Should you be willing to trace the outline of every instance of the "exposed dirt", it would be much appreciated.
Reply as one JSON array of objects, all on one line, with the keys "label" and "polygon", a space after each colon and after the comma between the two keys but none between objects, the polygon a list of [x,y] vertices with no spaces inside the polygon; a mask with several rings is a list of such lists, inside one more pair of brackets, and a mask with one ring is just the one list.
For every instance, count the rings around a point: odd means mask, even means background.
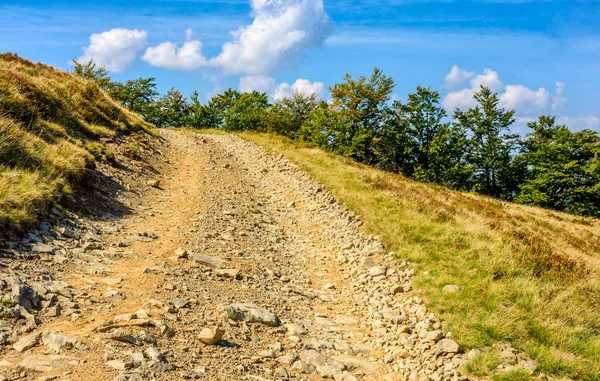
[{"label": "exposed dirt", "polygon": [[[6,299],[1,311],[0,379],[4,379],[141,380],[151,379],[260,380],[319,380],[326,378],[341,380],[464,380],[457,370],[463,361],[456,344],[442,332],[442,324],[410,293],[411,267],[386,253],[375,237],[366,237],[358,231],[362,222],[309,177],[284,159],[230,135],[199,135],[192,132],[162,131],[163,143],[144,143],[143,161],[120,158],[121,168],[101,167],[92,188],[102,192],[77,202],[83,217],[65,211],[19,242],[5,243],[1,285]],[[24,337],[37,333],[23,351]],[[27,303],[31,304],[33,316],[26,313]]]}]

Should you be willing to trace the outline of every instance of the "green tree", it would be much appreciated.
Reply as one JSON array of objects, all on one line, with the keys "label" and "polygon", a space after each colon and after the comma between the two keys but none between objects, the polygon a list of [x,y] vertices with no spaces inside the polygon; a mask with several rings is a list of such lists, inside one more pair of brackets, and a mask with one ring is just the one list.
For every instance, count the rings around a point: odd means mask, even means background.
[{"label": "green tree", "polygon": [[573,213],[594,216],[600,216],[600,137],[597,132],[586,130],[575,132],[570,131],[568,127],[556,124],[554,117],[542,116],[538,120],[527,125],[532,131],[528,133],[523,143],[522,152],[519,157],[529,169],[527,179],[521,187],[521,191],[517,198],[517,202],[567,211]]},{"label": "green tree", "polygon": [[278,116],[272,119],[278,118],[271,123],[276,132],[297,140],[300,136],[300,132],[304,125],[313,115],[319,104],[316,93],[308,96],[296,92],[292,96],[284,98],[277,102],[272,113]]},{"label": "green tree", "polygon": [[[230,131],[240,131],[244,130],[255,131],[266,131],[265,117],[269,106],[267,94],[254,91],[250,93],[232,94],[235,97],[223,97],[217,101],[222,101],[222,109],[224,109],[224,129]],[[233,101],[232,105],[229,100]]]},{"label": "green tree", "polygon": [[154,101],[149,109],[151,112],[148,120],[158,127],[182,127],[187,125],[189,121],[189,114],[190,108],[186,98],[182,93],[172,87],[168,92]]},{"label": "green tree", "polygon": [[329,133],[331,139],[331,146],[334,152],[351,157],[358,161],[373,165],[377,163],[377,153],[375,147],[380,139],[387,103],[395,86],[393,79],[384,75],[380,69],[375,68],[370,78],[360,76],[357,80],[347,73],[344,78],[344,82],[336,84],[330,88],[333,101],[332,108],[339,113],[341,123],[334,123]]},{"label": "green tree", "polygon": [[430,89],[418,86],[415,93],[409,95],[406,104],[399,104],[402,122],[406,125],[404,131],[408,136],[408,141],[402,143],[411,146],[404,150],[409,151],[413,156],[409,163],[405,164],[403,170],[405,174],[421,181],[432,182],[457,188],[465,188],[471,172],[465,161],[465,154],[467,142],[465,131],[460,125],[452,124],[445,121],[447,113],[440,105],[440,96],[438,92]]},{"label": "green tree", "polygon": [[459,127],[470,133],[470,143],[467,157],[468,161],[473,167],[474,172],[473,179],[477,191],[491,196],[512,199],[517,191],[518,181],[512,157],[518,142],[518,135],[508,134],[509,128],[514,122],[514,110],[506,111],[498,106],[499,102],[498,94],[493,92],[488,88],[482,86],[480,90],[473,95],[478,105],[464,112],[458,109],[453,113]]},{"label": "green tree", "polygon": [[103,67],[98,66],[93,59],[83,62],[78,61],[77,59],[72,59],[73,72],[74,74],[93,81],[103,90],[111,95],[115,88],[116,83],[112,81],[109,75],[107,70]]},{"label": "green tree", "polygon": [[120,83],[116,84],[113,94],[113,98],[119,101],[128,108],[140,114],[145,117],[150,117],[155,111],[151,109],[154,105],[155,98],[159,95],[155,81],[155,78],[138,78],[133,80],[128,80],[124,83]]}]

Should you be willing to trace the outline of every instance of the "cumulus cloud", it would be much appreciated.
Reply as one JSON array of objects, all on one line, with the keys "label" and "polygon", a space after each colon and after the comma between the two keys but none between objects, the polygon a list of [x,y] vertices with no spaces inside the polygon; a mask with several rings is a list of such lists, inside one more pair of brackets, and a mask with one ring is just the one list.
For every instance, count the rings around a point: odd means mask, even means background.
[{"label": "cumulus cloud", "polygon": [[[293,65],[301,60],[304,52],[309,48],[321,45],[330,33],[330,20],[324,9],[323,0],[251,0],[251,4],[253,20],[252,24],[243,26],[231,32],[232,40],[223,45],[221,51],[217,56],[207,59],[200,52],[201,44],[199,40],[194,40],[191,30],[186,31],[187,41],[179,51],[171,41],[148,49],[145,60],[155,66],[173,69],[196,69],[204,67],[215,67],[227,74],[238,74],[261,75],[280,68],[283,63]],[[178,52],[187,47],[191,54],[181,56]]]},{"label": "cumulus cloud", "polygon": [[271,99],[277,101],[297,93],[307,96],[315,94],[320,98],[324,98],[324,84],[318,81],[312,82],[306,79],[298,79],[292,84],[284,82],[277,84],[273,78],[265,75],[259,75],[257,76],[244,76],[240,78],[238,87],[240,91],[245,92],[257,91],[267,93]]},{"label": "cumulus cloud", "polygon": [[458,67],[458,65],[453,65],[451,71],[445,76],[444,81],[444,86],[451,89],[455,89],[460,87],[464,85],[468,81],[475,76],[475,73],[464,70]]},{"label": "cumulus cloud", "polygon": [[563,116],[559,116],[556,120],[558,124],[563,124],[567,126],[572,130],[576,130],[589,129],[594,130],[600,132],[600,118],[593,116],[575,117]]},{"label": "cumulus cloud", "polygon": [[563,93],[565,84],[559,81],[556,82],[556,91],[554,95],[544,88],[540,88],[535,90],[519,84],[513,85],[508,84],[504,86],[497,72],[487,68],[480,74],[476,75],[461,69],[455,65],[445,78],[466,78],[462,73],[466,73],[471,77],[469,81],[469,87],[452,91],[447,94],[443,100],[442,104],[446,110],[451,111],[457,108],[463,110],[475,106],[476,102],[473,98],[474,93],[480,90],[480,86],[485,86],[499,93],[499,106],[508,109],[514,109],[518,118],[525,120],[534,116],[551,111],[564,102],[564,98]]},{"label": "cumulus cloud", "polygon": [[202,53],[202,41],[193,39],[194,34],[192,29],[186,29],[186,37],[187,41],[180,47],[171,42],[165,42],[153,47],[149,47],[141,58],[152,66],[178,70],[196,70],[206,66],[208,62]]},{"label": "cumulus cloud", "polygon": [[136,60],[148,44],[148,36],[146,31],[136,29],[132,30],[119,28],[99,33],[95,33],[90,36],[90,46],[83,48],[84,54],[78,60],[81,62],[86,62],[93,59],[99,66],[103,66],[108,70],[112,72],[123,72]]}]

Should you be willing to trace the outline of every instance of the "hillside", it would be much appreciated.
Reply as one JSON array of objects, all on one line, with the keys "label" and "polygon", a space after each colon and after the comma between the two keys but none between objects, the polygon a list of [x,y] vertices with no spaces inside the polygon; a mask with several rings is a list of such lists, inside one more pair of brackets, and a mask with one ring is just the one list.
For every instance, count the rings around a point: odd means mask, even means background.
[{"label": "hillside", "polygon": [[[434,311],[448,323],[448,329],[465,350],[495,345],[495,350],[478,356],[466,365],[470,373],[479,376],[489,375],[507,354],[498,343],[510,343],[516,348],[527,352],[538,364],[537,372],[576,379],[600,380],[600,220],[524,206],[417,182],[398,175],[383,172],[283,138],[257,134],[242,134],[245,138],[279,154],[283,154],[327,187],[342,202],[362,217],[366,231],[379,236],[398,258],[416,263],[415,287]],[[459,290],[446,287],[455,284]]]},{"label": "hillside", "polygon": [[103,94],[94,83],[42,64],[29,62],[13,54],[0,54],[0,231],[7,229],[16,230],[33,222],[63,195],[72,192],[73,186],[81,183],[96,160],[110,161],[115,157],[105,143],[114,141],[118,136],[141,133],[152,133],[152,126],[137,115],[126,110]]}]

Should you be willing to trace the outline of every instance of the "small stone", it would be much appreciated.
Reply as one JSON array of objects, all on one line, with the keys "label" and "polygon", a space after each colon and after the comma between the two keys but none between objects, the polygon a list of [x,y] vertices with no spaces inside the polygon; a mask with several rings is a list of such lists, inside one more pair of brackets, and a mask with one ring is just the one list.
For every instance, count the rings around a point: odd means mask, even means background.
[{"label": "small stone", "polygon": [[373,277],[384,276],[385,276],[387,269],[385,266],[374,266],[369,269],[369,275]]},{"label": "small stone", "polygon": [[207,345],[212,345],[220,341],[225,333],[225,330],[218,328],[203,328],[197,338],[203,343]]},{"label": "small stone", "polygon": [[32,246],[32,251],[33,253],[44,254],[52,254],[57,250],[53,246],[45,244],[37,244]]},{"label": "small stone", "polygon": [[235,269],[216,269],[215,272],[216,275],[228,278],[236,279],[237,278],[239,274],[239,270]]},{"label": "small stone", "polygon": [[178,248],[174,250],[174,255],[178,257],[176,258],[186,258],[188,254],[187,250],[183,248]]},{"label": "small stone", "polygon": [[118,370],[125,370],[129,369],[133,367],[133,364],[126,362],[122,360],[110,360],[105,364],[112,368]]},{"label": "small stone", "polygon": [[280,322],[279,318],[273,313],[264,308],[263,308],[251,303],[239,303],[225,306],[222,305],[217,307],[219,312],[225,312],[229,318],[235,321],[245,321],[251,323],[258,322],[270,326],[279,326]]},{"label": "small stone", "polygon": [[444,291],[451,293],[455,293],[459,291],[460,289],[460,287],[456,285],[445,285],[443,288]]},{"label": "small stone", "polygon": [[160,184],[160,180],[158,179],[154,179],[152,180],[148,180],[146,183],[147,185],[151,187],[158,188]]},{"label": "small stone", "polygon": [[438,340],[436,351],[435,353],[439,355],[439,354],[450,353],[458,353],[459,351],[459,345],[454,341],[450,339],[443,339],[439,341]]},{"label": "small stone", "polygon": [[440,340],[444,337],[444,335],[443,331],[439,330],[435,330],[437,331],[426,332],[422,337],[424,341],[431,341],[436,342]]},{"label": "small stone", "polygon": [[176,309],[180,309],[186,307],[188,304],[188,300],[185,298],[179,298],[172,301],[172,303]]},{"label": "small stone", "polygon": [[41,333],[35,333],[30,335],[23,337],[16,342],[13,346],[14,349],[18,352],[22,352],[32,348],[38,345],[41,335]]}]

